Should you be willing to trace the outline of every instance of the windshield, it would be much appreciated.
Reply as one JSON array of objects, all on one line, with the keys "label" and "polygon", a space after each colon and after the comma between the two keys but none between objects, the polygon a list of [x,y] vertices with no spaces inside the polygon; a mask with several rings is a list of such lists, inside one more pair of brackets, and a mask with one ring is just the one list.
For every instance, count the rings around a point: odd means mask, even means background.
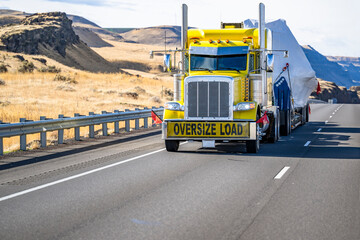
[{"label": "windshield", "polygon": [[192,71],[197,71],[206,70],[210,71],[217,70],[230,70],[241,71],[246,70],[247,58],[247,54],[233,55],[216,56],[212,55],[200,55],[192,54],[190,60],[190,67]]}]

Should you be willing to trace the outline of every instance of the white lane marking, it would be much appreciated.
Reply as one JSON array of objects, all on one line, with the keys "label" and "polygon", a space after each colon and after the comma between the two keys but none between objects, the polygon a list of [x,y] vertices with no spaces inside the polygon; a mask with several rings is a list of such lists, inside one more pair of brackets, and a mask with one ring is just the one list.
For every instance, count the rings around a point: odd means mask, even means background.
[{"label": "white lane marking", "polygon": [[103,170],[122,164],[129,162],[160,152],[165,150],[165,148],[158,150],[138,156],[119,162],[105,166],[95,169],[79,174],[69,177],[52,182],[32,188],[16,193],[5,196],[0,198],[0,202],[13,198],[32,192],[52,186],[61,183],[74,179],[94,173]]},{"label": "white lane marking", "polygon": [[329,117],[332,118],[332,116]]},{"label": "white lane marking", "polygon": [[337,112],[336,111],[332,113],[333,115]]},{"label": "white lane marking", "polygon": [[310,146],[308,145],[312,142],[311,141],[307,141],[304,146],[307,146],[305,147]]},{"label": "white lane marking", "polygon": [[321,128],[320,128],[316,131],[319,132],[323,129]]},{"label": "white lane marking", "polygon": [[285,166],[274,178],[275,179],[281,179],[284,174],[289,170],[287,169],[291,169],[290,168],[289,166]]}]

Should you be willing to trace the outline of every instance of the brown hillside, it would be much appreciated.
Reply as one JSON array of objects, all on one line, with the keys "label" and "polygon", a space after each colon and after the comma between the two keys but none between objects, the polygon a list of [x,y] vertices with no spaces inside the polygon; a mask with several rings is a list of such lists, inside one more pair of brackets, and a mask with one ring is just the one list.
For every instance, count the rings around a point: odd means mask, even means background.
[{"label": "brown hillside", "polygon": [[101,38],[94,32],[87,28],[73,26],[74,32],[79,36],[82,41],[86,43],[89,47],[93,47],[97,48],[102,47],[111,47],[112,45],[106,42]]},{"label": "brown hillside", "polygon": [[157,27],[142,28],[136,29],[120,34],[126,41],[130,41],[143,44],[158,45],[164,46],[165,42],[165,31],[166,33],[166,44],[170,46],[180,46],[180,40],[181,32],[180,27],[176,26],[161,26]]},{"label": "brown hillside", "polygon": [[63,64],[83,70],[94,72],[116,72],[119,70],[113,64],[107,61],[91,49],[83,42],[78,37],[73,30],[71,24],[73,23],[67,17],[65,13],[55,12],[49,13],[35,14],[27,17],[20,22],[20,24],[11,25],[7,25],[0,27],[0,43],[2,49],[12,52],[31,54],[38,54],[47,56]]},{"label": "brown hillside", "polygon": [[0,26],[10,24],[19,24],[25,17],[30,15],[24,12],[12,10],[4,9],[0,9]]},{"label": "brown hillside", "polygon": [[348,91],[345,87],[339,86],[332,82],[323,80],[318,78],[318,80],[320,84],[321,90],[320,94],[316,94],[316,90],[311,94],[310,98],[315,99],[321,100],[326,102],[330,99],[336,99],[338,103],[360,103],[360,87],[351,87]]}]

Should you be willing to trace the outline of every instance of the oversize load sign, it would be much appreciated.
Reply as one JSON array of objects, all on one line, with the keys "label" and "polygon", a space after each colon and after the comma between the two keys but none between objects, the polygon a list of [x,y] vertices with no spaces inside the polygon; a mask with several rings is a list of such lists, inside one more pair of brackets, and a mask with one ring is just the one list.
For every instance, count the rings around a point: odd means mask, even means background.
[{"label": "oversize load sign", "polygon": [[185,122],[167,122],[167,136],[171,138],[181,137],[202,138],[240,138],[249,137],[249,123],[245,122]]}]

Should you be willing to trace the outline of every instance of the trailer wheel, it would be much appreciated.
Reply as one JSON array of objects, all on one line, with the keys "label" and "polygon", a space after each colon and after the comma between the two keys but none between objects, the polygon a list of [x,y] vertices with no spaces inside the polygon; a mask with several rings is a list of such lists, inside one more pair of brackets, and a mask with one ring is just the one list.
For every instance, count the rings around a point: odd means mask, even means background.
[{"label": "trailer wheel", "polygon": [[170,152],[174,152],[178,151],[179,145],[179,141],[177,140],[165,140],[165,142],[166,150]]},{"label": "trailer wheel", "polygon": [[291,117],[290,110],[286,110],[281,112],[283,115],[284,121],[284,123],[285,124],[281,125],[280,129],[281,135],[286,136],[288,136],[291,132]]},{"label": "trailer wheel", "polygon": [[[246,148],[248,153],[257,153],[259,151],[260,145],[260,140],[258,135],[256,132],[256,140],[250,140],[246,141]],[[257,125],[257,133],[258,131],[259,126],[257,123],[256,127]]]},{"label": "trailer wheel", "polygon": [[309,109],[310,111],[310,106],[308,103],[306,106],[306,122],[309,122],[309,117],[310,113]]},{"label": "trailer wheel", "polygon": [[302,106],[301,113],[301,125],[305,125],[306,123],[307,121],[308,123],[308,105],[307,105],[303,107]]}]

